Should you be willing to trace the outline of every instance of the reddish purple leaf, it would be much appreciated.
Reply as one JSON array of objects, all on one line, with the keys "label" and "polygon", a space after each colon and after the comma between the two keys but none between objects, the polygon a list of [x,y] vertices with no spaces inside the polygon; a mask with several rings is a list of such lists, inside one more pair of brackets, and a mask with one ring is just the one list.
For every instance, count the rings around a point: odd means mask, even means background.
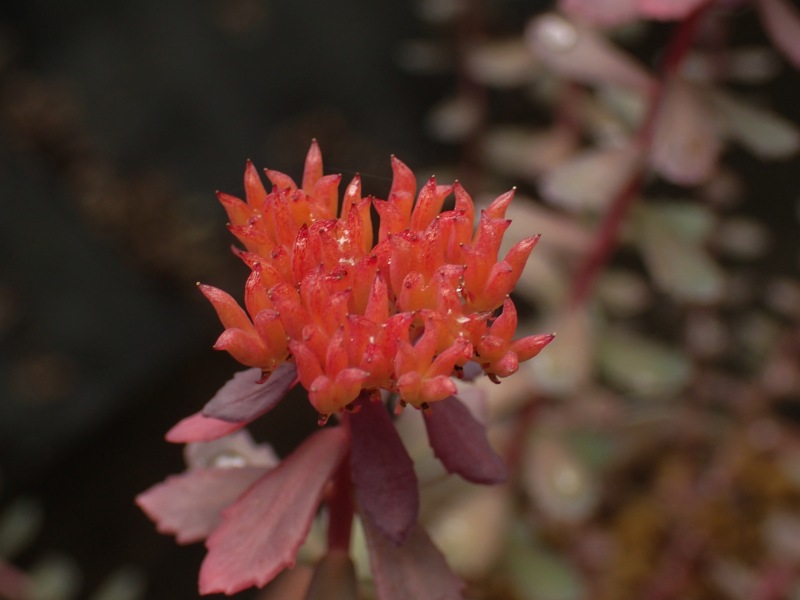
[{"label": "reddish purple leaf", "polygon": [[262,588],[283,569],[294,565],[297,552],[307,535],[326,485],[348,450],[349,440],[346,431],[340,427],[320,429],[305,441],[277,467],[263,477],[232,505],[223,512],[223,522],[206,541],[208,553],[201,567],[199,584],[201,594],[219,593],[232,594],[254,585]]},{"label": "reddish purple leaf", "polygon": [[221,523],[223,510],[230,505],[269,469],[261,467],[247,467],[224,469],[199,469],[168,477],[165,481],[152,487],[136,497],[136,504],[156,523],[159,533],[174,534],[178,543],[187,544],[203,540]]},{"label": "reddish purple leaf", "polygon": [[761,19],[771,38],[773,43],[783,52],[786,57],[796,68],[800,68],[800,10],[790,2],[786,0],[760,0],[757,5],[760,10]]},{"label": "reddish purple leaf", "polygon": [[223,437],[243,428],[247,423],[234,423],[204,416],[199,412],[183,419],[169,430],[165,437],[168,442],[176,443],[206,442]]},{"label": "reddish purple leaf", "polygon": [[349,416],[352,435],[351,470],[357,498],[362,509],[385,535],[397,545],[403,542],[417,521],[419,506],[418,485],[412,462],[383,403],[363,400],[360,405],[360,411]]},{"label": "reddish purple leaf", "polygon": [[0,559],[0,598],[8,600],[22,600],[33,597],[31,591],[33,587],[31,579],[22,571]]},{"label": "reddish purple leaf", "polygon": [[379,599],[384,600],[461,600],[464,584],[450,569],[444,557],[431,541],[424,529],[418,525],[413,528],[405,542],[399,547],[386,538],[374,523],[367,516],[362,514],[362,520],[368,547],[371,568]]},{"label": "reddish purple leaf", "polygon": [[448,472],[457,474],[471,482],[485,484],[493,484],[505,481],[507,472],[504,462],[491,446],[487,438],[485,427],[475,419],[463,403],[453,395],[441,401],[432,404],[429,410],[423,412],[429,440],[431,447]]},{"label": "reddish purple leaf", "polygon": [[294,363],[283,363],[274,371],[264,383],[258,383],[262,376],[262,371],[257,368],[250,369],[236,373],[212,398],[205,406],[203,410],[204,416],[237,423],[243,422],[248,423],[272,409],[281,400],[297,380],[297,370]]},{"label": "reddish purple leaf", "polygon": [[688,18],[692,12],[698,10],[703,4],[708,3],[708,0],[638,0],[639,9],[644,17],[663,20],[678,20]]}]

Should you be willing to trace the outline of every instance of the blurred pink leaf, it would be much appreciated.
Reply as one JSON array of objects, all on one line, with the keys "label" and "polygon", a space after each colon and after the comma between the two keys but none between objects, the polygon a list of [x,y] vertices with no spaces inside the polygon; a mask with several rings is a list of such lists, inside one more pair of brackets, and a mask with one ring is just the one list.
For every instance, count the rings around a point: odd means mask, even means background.
[{"label": "blurred pink leaf", "polygon": [[502,458],[494,451],[487,438],[485,426],[476,420],[465,405],[453,395],[433,404],[429,410],[423,412],[430,444],[436,456],[450,473],[456,473],[468,481],[484,484],[492,484],[504,482],[508,473]]},{"label": "blurred pink leaf", "polygon": [[544,198],[550,202],[574,211],[605,211],[612,200],[619,192],[639,167],[642,152],[631,142],[622,147],[593,148],[577,154],[548,173],[543,177],[540,190]]},{"label": "blurred pink leaf", "polygon": [[483,155],[492,168],[516,178],[521,177],[534,181],[540,174],[556,167],[573,153],[579,141],[579,137],[576,132],[565,126],[558,125],[546,130],[533,130],[515,126],[511,127],[507,126],[492,128],[482,136],[482,151]]},{"label": "blurred pink leaf", "polygon": [[297,380],[297,370],[295,364],[286,362],[280,365],[264,383],[259,383],[263,375],[261,369],[254,368],[236,373],[212,398],[204,407],[203,412],[204,416],[237,423],[242,422],[248,423],[272,409],[285,395]]},{"label": "blurred pink leaf", "polygon": [[519,37],[514,37],[507,40],[497,41],[489,41],[476,44],[471,44],[467,54],[465,66],[474,80],[485,85],[502,88],[510,88],[522,85],[531,81],[537,73],[537,62],[523,42]]},{"label": "blurred pink leaf", "polygon": [[636,0],[560,0],[559,5],[560,9],[572,15],[599,26],[614,26],[629,22],[639,17],[639,8]]},{"label": "blurred pink leaf", "polygon": [[586,466],[562,439],[554,435],[538,435],[530,439],[524,452],[522,475],[524,487],[539,508],[547,517],[556,521],[577,523],[588,517],[598,500],[598,495],[595,483]]},{"label": "blurred pink leaf", "polygon": [[650,90],[653,84],[651,76],[629,55],[616,47],[599,32],[583,24],[571,21],[557,13],[548,13],[534,19],[527,25],[525,34],[527,42],[536,55],[549,68],[563,77],[584,83],[596,85],[600,84],[617,85],[645,92]]},{"label": "blurred pink leaf", "polygon": [[412,530],[406,541],[399,547],[386,538],[369,518],[362,514],[362,520],[368,547],[371,568],[380,600],[418,600],[425,599],[448,600],[461,600],[464,584],[451,570],[442,554],[434,545],[422,527],[417,524]]},{"label": "blurred pink leaf", "polygon": [[637,0],[642,17],[663,20],[679,20],[688,17],[693,11],[710,2],[712,0]]},{"label": "blurred pink leaf", "polygon": [[417,479],[412,462],[383,403],[366,400],[361,402],[359,411],[350,416],[350,425],[352,433],[352,448],[351,459],[352,477],[357,497],[362,510],[369,516],[382,533],[396,544],[402,543],[416,523],[419,509],[419,496]]},{"label": "blurred pink leaf", "polygon": [[208,442],[189,443],[184,448],[184,457],[189,469],[208,468],[253,467],[275,467],[280,462],[270,444],[256,444],[248,432],[244,429],[227,436]]},{"label": "blurred pink leaf", "polygon": [[763,24],[775,45],[783,52],[786,57],[796,68],[800,69],[800,10],[788,0],[758,0],[757,4]]},{"label": "blurred pink leaf", "polygon": [[593,375],[595,354],[594,335],[595,322],[583,307],[561,310],[546,327],[556,333],[556,337],[546,352],[542,353],[530,364],[536,389],[557,396],[567,396],[580,391],[587,386]]},{"label": "blurred pink leaf", "polygon": [[170,429],[165,436],[166,440],[172,443],[206,442],[223,437],[241,429],[247,424],[246,422],[234,423],[205,416],[200,412],[183,419]]},{"label": "blurred pink leaf", "polygon": [[697,185],[709,179],[716,167],[721,147],[720,134],[714,120],[714,116],[692,85],[678,76],[674,76],[665,83],[661,108],[656,121],[650,158],[653,168],[666,179],[679,185]]},{"label": "blurred pink leaf", "polygon": [[206,541],[208,553],[201,567],[199,584],[201,594],[219,593],[232,594],[254,585],[261,588],[282,570],[294,564],[297,552],[307,535],[326,485],[349,448],[348,434],[340,427],[321,429],[306,440],[276,468],[263,477],[223,513],[223,522]]},{"label": "blurred pink leaf", "polygon": [[267,468],[248,467],[224,469],[199,469],[168,477],[165,481],[154,486],[137,496],[136,503],[157,525],[158,531],[165,534],[174,534],[178,543],[187,544],[205,539],[221,522],[223,509],[230,505],[254,483],[267,472]]},{"label": "blurred pink leaf", "polygon": [[24,572],[0,559],[0,598],[11,600],[24,600],[30,597],[31,582],[28,576]]}]

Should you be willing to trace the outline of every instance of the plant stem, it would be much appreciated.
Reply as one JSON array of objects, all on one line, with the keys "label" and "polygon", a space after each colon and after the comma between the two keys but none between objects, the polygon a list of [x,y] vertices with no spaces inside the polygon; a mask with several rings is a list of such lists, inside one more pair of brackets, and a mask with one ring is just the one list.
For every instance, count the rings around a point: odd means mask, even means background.
[{"label": "plant stem", "polygon": [[350,453],[348,452],[336,471],[332,483],[332,488],[327,503],[329,511],[328,534],[328,551],[337,550],[349,554],[353,518],[355,507],[352,488],[350,462]]},{"label": "plant stem", "polygon": [[[620,231],[631,206],[638,197],[647,175],[646,165],[643,165],[621,186],[604,217],[593,242],[592,247],[577,273],[572,290],[571,303],[575,307],[583,304],[588,298],[600,273],[609,260],[618,240]],[[691,46],[701,17],[710,4],[710,0],[699,7],[690,15],[676,26],[668,45],[660,70],[659,78],[652,90],[646,114],[633,142],[637,146],[640,156],[647,157],[652,146],[655,126],[664,101],[664,90],[670,79],[675,74]]]}]

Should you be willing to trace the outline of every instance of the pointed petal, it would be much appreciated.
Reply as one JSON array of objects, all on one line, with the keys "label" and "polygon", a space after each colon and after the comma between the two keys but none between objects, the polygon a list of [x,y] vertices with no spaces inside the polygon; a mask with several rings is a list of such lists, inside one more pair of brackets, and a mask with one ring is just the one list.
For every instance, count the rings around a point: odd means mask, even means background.
[{"label": "pointed petal", "polygon": [[136,503],[157,526],[159,532],[165,534],[174,534],[178,543],[187,544],[203,540],[221,523],[223,511],[270,469],[255,467],[225,469],[221,468],[199,469],[168,477],[165,481],[154,486],[136,497]]},{"label": "pointed petal", "polygon": [[322,177],[323,171],[322,154],[316,139],[313,139],[306,157],[302,182],[302,190],[308,194],[311,194],[317,181]]},{"label": "pointed petal", "polygon": [[239,226],[245,225],[253,214],[252,209],[244,202],[238,198],[223,192],[216,192],[217,198],[225,210],[229,220],[232,225]]},{"label": "pointed petal", "polygon": [[796,68],[800,68],[800,11],[787,0],[759,0],[757,4],[763,24],[775,45],[783,52],[786,57]]},{"label": "pointed petal", "polygon": [[[431,403],[438,402],[456,393],[457,389],[456,385],[452,378],[448,376],[436,376],[423,379],[420,386],[418,401],[413,404]],[[411,403],[411,399],[407,399]]]},{"label": "pointed petal", "polygon": [[361,410],[351,415],[352,447],[351,461],[352,477],[359,505],[382,533],[396,544],[401,544],[407,537],[417,520],[419,505],[418,485],[412,462],[383,403],[367,399],[360,402]]},{"label": "pointed petal", "polygon": [[541,234],[537,234],[519,241],[509,250],[505,257],[504,262],[511,267],[514,279],[514,285],[521,275],[527,261],[533,249],[541,238]]},{"label": "pointed petal", "polygon": [[511,298],[506,298],[503,303],[503,309],[500,315],[493,322],[489,330],[489,335],[498,337],[507,342],[511,340],[516,330],[518,319],[516,308]]},{"label": "pointed petal", "polygon": [[297,380],[297,367],[292,363],[283,363],[270,375],[266,382],[260,383],[262,376],[260,369],[251,369],[236,373],[212,398],[205,406],[203,410],[204,416],[231,422],[249,422],[271,410],[285,395]]},{"label": "pointed petal", "polygon": [[357,173],[345,189],[342,200],[342,205],[339,218],[343,221],[347,221],[349,213],[353,205],[362,201],[362,187],[360,174]]},{"label": "pointed petal", "polygon": [[397,546],[383,536],[380,530],[366,515],[361,515],[368,547],[370,564],[379,598],[383,600],[418,600],[422,599],[451,600],[462,600],[462,591],[465,585],[451,570],[441,552],[437,549],[421,526],[416,525],[403,545]]},{"label": "pointed petal", "polygon": [[398,208],[400,214],[407,224],[410,217],[416,191],[416,178],[413,172],[407,165],[397,158],[392,156],[391,161],[391,165],[393,173],[392,185],[387,199],[390,203]]},{"label": "pointed petal", "polygon": [[335,218],[338,206],[338,187],[342,177],[339,173],[320,177],[314,185],[313,196],[314,206],[317,210],[313,216],[316,221],[321,218],[328,219]]},{"label": "pointed petal", "polygon": [[246,366],[263,368],[267,369],[269,360],[267,350],[258,334],[254,331],[247,331],[237,328],[228,328],[218,338],[213,347],[215,350],[226,351],[236,360]]},{"label": "pointed petal", "polygon": [[263,477],[243,496],[234,504],[224,511],[223,522],[207,540],[208,553],[201,567],[199,584],[201,594],[220,593],[232,594],[254,585],[262,587],[284,569],[294,564],[297,552],[307,535],[326,485],[348,450],[349,442],[347,434],[341,427],[321,429],[310,437],[276,468]]},{"label": "pointed petal", "polygon": [[386,282],[383,276],[379,273],[377,273],[373,282],[367,302],[364,316],[373,322],[379,324],[384,323],[389,317],[389,309],[388,290]]},{"label": "pointed petal", "polygon": [[507,472],[504,462],[491,446],[486,436],[485,427],[476,420],[465,406],[454,395],[434,404],[430,410],[423,413],[430,444],[435,454],[450,473],[456,473],[465,479],[474,483],[491,484],[504,482],[507,476]]},{"label": "pointed petal", "polygon": [[311,349],[308,344],[295,340],[289,341],[289,347],[295,359],[298,373],[301,383],[305,389],[310,390],[313,386],[314,381],[323,375],[322,367],[318,358]]},{"label": "pointed petal", "polygon": [[273,193],[283,191],[293,192],[297,189],[297,185],[291,177],[281,172],[269,169],[265,169],[264,171],[267,177],[273,185]]},{"label": "pointed petal", "polygon": [[[267,292],[271,285],[265,285],[264,276],[264,266],[260,263],[256,263],[253,267],[251,273],[246,281],[244,299],[246,309],[250,315],[256,315],[261,311],[272,307],[272,304],[268,297]],[[270,269],[271,265],[267,268]]]},{"label": "pointed petal", "polygon": [[492,219],[506,219],[506,210],[516,194],[516,189],[512,187],[512,189],[495,198],[485,210],[485,214]]},{"label": "pointed petal", "polygon": [[201,411],[183,419],[169,430],[164,438],[172,443],[204,442],[214,440],[239,430],[247,424],[244,422],[238,423],[234,423],[213,418],[205,417]]},{"label": "pointed petal", "polygon": [[549,334],[540,334],[527,336],[512,342],[510,348],[517,356],[521,363],[534,357],[555,338],[555,334],[551,333]]},{"label": "pointed petal", "polygon": [[245,311],[241,308],[236,300],[226,292],[213,286],[202,284],[198,284],[198,288],[203,294],[212,304],[220,320],[225,328],[236,328],[246,331],[254,331],[253,326]]},{"label": "pointed petal", "polygon": [[244,182],[247,204],[253,209],[258,210],[262,209],[267,196],[266,191],[259,175],[251,160],[247,160]]},{"label": "pointed petal", "polygon": [[435,177],[431,177],[425,185],[421,189],[411,215],[409,229],[423,231],[440,212],[445,198],[452,190],[452,186],[437,186]]}]

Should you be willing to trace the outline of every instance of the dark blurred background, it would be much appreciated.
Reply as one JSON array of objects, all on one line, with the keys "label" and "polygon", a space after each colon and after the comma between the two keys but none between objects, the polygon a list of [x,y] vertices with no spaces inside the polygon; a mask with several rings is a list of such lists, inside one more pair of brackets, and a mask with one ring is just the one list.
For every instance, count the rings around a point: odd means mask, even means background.
[{"label": "dark blurred background", "polygon": [[[229,357],[210,350],[221,325],[193,283],[204,281],[239,294],[247,272],[230,253],[224,213],[213,196],[216,188],[241,195],[244,159],[299,177],[311,137],[319,139],[329,172],[363,173],[365,193],[385,194],[390,180],[389,157],[393,152],[413,166],[429,163],[439,150],[420,131],[421,114],[437,93],[434,80],[422,81],[401,71],[393,57],[399,44],[421,27],[411,2],[283,0],[135,0],[102,1],[6,0],[0,9],[0,433],[0,507],[23,494],[42,502],[44,522],[34,545],[18,559],[24,566],[46,550],[72,557],[83,572],[83,598],[120,564],[142,567],[149,581],[147,599],[196,598],[196,575],[203,551],[201,544],[186,550],[160,534],[133,504],[134,495],[183,467],[180,448],[166,444],[162,435],[177,420],[196,411],[238,367]],[[297,441],[277,434],[288,429],[300,438],[308,425],[286,428],[286,422],[310,423],[305,402],[277,410],[265,433],[283,453]]]},{"label": "dark blurred background", "polygon": [[[455,3],[426,1],[309,0],[3,0],[0,13],[0,509],[21,496],[41,502],[43,523],[34,543],[18,559],[21,566],[32,564],[46,551],[71,556],[83,574],[82,598],[121,565],[134,565],[146,575],[148,600],[194,598],[203,545],[182,548],[155,528],[133,504],[134,495],[183,468],[181,449],[166,443],[162,435],[181,418],[195,412],[239,367],[231,358],[210,349],[221,328],[210,306],[194,287],[201,280],[239,295],[248,272],[230,252],[224,212],[213,197],[217,189],[241,196],[245,159],[299,178],[310,139],[320,140],[327,171],[362,176],[365,194],[385,196],[390,183],[389,155],[396,154],[422,175],[438,165],[461,164],[458,177],[470,178],[468,148],[434,142],[426,133],[424,121],[429,108],[460,84],[452,70],[426,75],[408,73],[399,64],[415,60],[405,42],[426,36],[447,39],[455,47],[473,24],[462,20],[459,31],[434,25],[436,20],[419,12]],[[279,406],[255,431],[284,455],[317,421],[309,405],[299,398]],[[473,0],[488,27],[519,35],[528,16],[552,3],[545,0],[511,0],[495,4]],[[755,212],[792,232],[777,247],[796,248],[793,207],[755,203]],[[785,80],[767,92],[776,111],[797,116],[796,94],[773,93]],[[795,176],[786,168],[755,175],[752,193]],[[795,250],[777,253],[784,269],[795,269]],[[757,161],[734,157],[744,170]]]}]

